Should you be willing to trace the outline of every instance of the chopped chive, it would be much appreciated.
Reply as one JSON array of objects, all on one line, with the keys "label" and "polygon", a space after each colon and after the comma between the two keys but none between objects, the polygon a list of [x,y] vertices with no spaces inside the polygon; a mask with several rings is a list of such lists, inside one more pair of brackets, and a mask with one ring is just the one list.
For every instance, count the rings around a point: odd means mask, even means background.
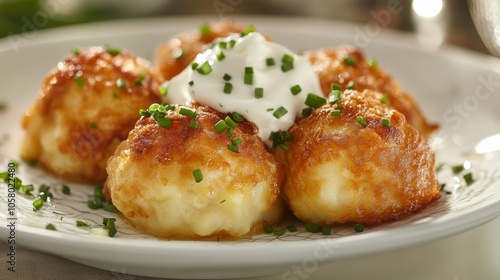
[{"label": "chopped chive", "polygon": [[307,232],[316,233],[321,232],[322,228],[320,225],[313,223],[306,223],[305,226],[305,228]]},{"label": "chopped chive", "polygon": [[326,99],[314,94],[311,93],[310,92],[306,98],[305,105],[306,105],[312,108],[318,108],[325,104],[326,103]]},{"label": "chopped chive", "polygon": [[236,153],[239,153],[239,150],[237,145],[232,144],[228,144],[227,147],[228,149]]},{"label": "chopped chive", "polygon": [[151,113],[149,111],[144,109],[140,109],[139,112],[140,116],[146,117],[150,117],[151,115]]},{"label": "chopped chive", "polygon": [[253,32],[255,32],[255,29],[253,25],[251,25],[247,26],[240,34],[242,38],[243,37]]},{"label": "chopped chive", "polygon": [[357,122],[361,125],[365,127],[367,126],[367,123],[363,116],[357,116],[356,119]]},{"label": "chopped chive", "polygon": [[281,68],[282,72],[287,72],[295,68],[294,67],[293,61],[291,62],[286,62],[282,63]]},{"label": "chopped chive", "polygon": [[90,224],[84,221],[78,220],[76,222],[76,226],[79,227],[90,227]]},{"label": "chopped chive", "polygon": [[163,117],[159,118],[156,119],[156,120],[158,124],[158,126],[163,127],[171,127],[172,125],[172,119]]},{"label": "chopped chive", "polygon": [[225,55],[221,50],[216,56],[218,61],[222,61],[225,57]]},{"label": "chopped chive", "polygon": [[251,67],[245,67],[244,80],[244,84],[251,85],[253,84],[253,68]]},{"label": "chopped chive", "polygon": [[271,225],[267,225],[263,227],[264,232],[267,233],[273,233],[274,231],[273,227]]},{"label": "chopped chive", "polygon": [[227,125],[225,121],[223,120],[221,120],[215,124],[214,127],[215,131],[220,134],[221,133],[227,128]]},{"label": "chopped chive", "polygon": [[200,74],[205,75],[206,75],[212,72],[212,69],[210,63],[207,61],[206,60],[203,64],[196,69]]},{"label": "chopped chive", "polygon": [[226,116],[224,120],[227,125],[232,128],[235,128],[237,125],[235,121],[233,120],[232,120],[230,116]]},{"label": "chopped chive", "polygon": [[273,234],[278,237],[283,235],[287,232],[284,230],[275,230],[274,229]]},{"label": "chopped chive", "polygon": [[344,63],[350,66],[354,66],[356,63],[356,58],[353,56],[348,56],[343,59],[343,61]]},{"label": "chopped chive", "polygon": [[354,230],[357,232],[363,232],[365,227],[361,224],[355,224],[354,226]]},{"label": "chopped chive", "polygon": [[80,72],[76,74],[74,78],[76,83],[79,88],[83,88],[84,87],[84,83],[83,74]]},{"label": "chopped chive", "polygon": [[78,56],[80,53],[80,48],[76,47],[72,49],[71,52],[74,56]]},{"label": "chopped chive", "polygon": [[340,85],[333,83],[331,83],[330,88],[331,91],[336,90],[340,90],[340,91],[342,90],[340,86]]},{"label": "chopped chive", "polygon": [[331,228],[329,227],[323,227],[321,231],[322,233],[322,235],[331,235]]},{"label": "chopped chive", "polygon": [[220,49],[226,49],[227,47],[227,42],[223,41],[221,41],[220,43],[219,41],[219,45]]},{"label": "chopped chive", "polygon": [[375,59],[372,58],[368,60],[368,64],[370,68],[375,69],[378,67],[378,61]]},{"label": "chopped chive", "polygon": [[182,106],[180,106],[179,109],[179,114],[192,118],[196,118],[196,117],[198,114],[196,110],[195,109]]},{"label": "chopped chive", "polygon": [[223,92],[227,94],[230,94],[232,91],[233,87],[232,83],[226,82],[224,85]]},{"label": "chopped chive", "polygon": [[437,165],[436,168],[436,172],[440,172],[445,165],[444,163],[441,163]]},{"label": "chopped chive", "polygon": [[266,65],[269,66],[273,66],[275,65],[275,61],[274,58],[267,58],[266,61]]},{"label": "chopped chive", "polygon": [[119,48],[114,47],[106,46],[106,50],[109,54],[113,55],[117,55],[121,53],[121,49]]},{"label": "chopped chive", "polygon": [[71,195],[71,191],[69,187],[67,185],[63,185],[62,188],[62,193],[66,195]]},{"label": "chopped chive", "polygon": [[243,122],[244,120],[243,116],[242,116],[236,112],[233,112],[232,115],[232,119],[237,122]]},{"label": "chopped chive", "polygon": [[283,144],[279,144],[276,146],[286,151],[288,151],[290,147],[288,144],[287,144],[281,143]]},{"label": "chopped chive", "polygon": [[41,209],[44,203],[44,201],[42,197],[40,197],[36,198],[33,202],[33,211],[37,211]]},{"label": "chopped chive", "polygon": [[231,49],[232,48],[235,46],[236,42],[236,40],[232,39],[229,41],[229,45]]},{"label": "chopped chive", "polygon": [[195,85],[194,84],[194,81],[192,80],[187,83],[191,86]]},{"label": "chopped chive", "polygon": [[223,77],[223,80],[227,81],[231,80],[232,77],[228,74],[226,72]]},{"label": "chopped chive", "polygon": [[351,80],[346,86],[347,89],[354,89],[356,85],[354,81]]},{"label": "chopped chive", "polygon": [[231,143],[234,145],[239,145],[243,140],[239,137],[232,139]]},{"label": "chopped chive", "polygon": [[300,85],[297,84],[297,85],[292,86],[290,89],[291,93],[294,95],[295,95],[299,94],[302,90],[300,86]]},{"label": "chopped chive", "polygon": [[90,122],[89,127],[93,129],[97,129],[98,127],[99,126],[95,123],[91,123]]},{"label": "chopped chive", "polygon": [[118,211],[117,209],[113,204],[109,203],[105,203],[103,206],[103,210],[108,211],[106,212],[117,213]]},{"label": "chopped chive", "polygon": [[381,120],[381,124],[386,127],[390,127],[391,125],[391,123],[389,119],[387,118],[382,118]]},{"label": "chopped chive", "polygon": [[290,63],[294,61],[294,60],[293,56],[286,54],[282,57],[282,60],[280,60],[284,63]]},{"label": "chopped chive", "polygon": [[233,133],[234,128],[230,127],[228,127],[226,131],[226,136],[230,137],[234,134]]},{"label": "chopped chive", "polygon": [[269,108],[265,111],[269,112],[274,111],[274,108]]},{"label": "chopped chive", "polygon": [[199,122],[195,120],[191,120],[189,126],[190,128],[195,129],[199,127]]},{"label": "chopped chive", "polygon": [[442,183],[444,184],[440,184],[440,191],[444,191],[445,186],[446,188],[446,183]]},{"label": "chopped chive", "polygon": [[332,90],[329,95],[329,97],[328,101],[330,104],[334,104],[338,102],[341,98],[341,94],[343,93],[339,90]]},{"label": "chopped chive", "polygon": [[463,178],[468,186],[472,184],[474,181],[473,176],[474,175],[470,172],[465,174],[464,173]]},{"label": "chopped chive", "polygon": [[464,164],[460,165],[458,165],[452,166],[452,170],[453,174],[457,174],[463,171],[466,168],[462,165]]},{"label": "chopped chive", "polygon": [[194,70],[198,67],[198,63],[193,61],[194,62],[190,62],[192,63],[190,64],[192,69]]},{"label": "chopped chive", "polygon": [[264,94],[264,89],[260,87],[258,87],[254,89],[254,94],[255,98],[263,98]]},{"label": "chopped chive", "polygon": [[202,181],[203,179],[203,175],[200,169],[197,169],[193,170],[193,176],[195,180],[196,183],[198,183]]},{"label": "chopped chive", "polygon": [[116,86],[122,90],[125,90],[127,87],[126,81],[122,78],[118,78],[116,81]]},{"label": "chopped chive", "polygon": [[108,231],[108,235],[109,237],[113,237],[115,236],[117,232],[115,224],[116,220],[115,218],[103,218],[103,224],[106,228]]},{"label": "chopped chive", "polygon": [[383,94],[380,100],[383,104],[388,104],[388,94]]},{"label": "chopped chive", "polygon": [[296,226],[293,224],[289,224],[287,227],[288,231],[291,232],[296,232],[297,230]]},{"label": "chopped chive", "polygon": [[50,223],[46,225],[45,229],[50,230],[56,230],[55,226],[52,224]]},{"label": "chopped chive", "polygon": [[281,106],[273,112],[273,116],[278,119],[279,119],[288,113],[288,111],[282,106]]},{"label": "chopped chive", "polygon": [[340,116],[341,115],[341,111],[339,110],[332,110],[330,113],[331,116]]},{"label": "chopped chive", "polygon": [[225,202],[226,200],[225,199],[221,201],[218,203],[221,204]]},{"label": "chopped chive", "polygon": [[308,107],[309,108],[304,108],[301,113],[301,114],[303,117],[307,117],[307,116],[311,115],[311,114],[313,110],[312,108]]},{"label": "chopped chive", "polygon": [[168,92],[169,87],[169,83],[167,82],[159,86],[158,91],[159,89],[159,93],[163,96],[166,96]]},{"label": "chopped chive", "polygon": [[137,86],[142,86],[144,80],[147,76],[148,75],[146,71],[143,71],[139,72],[139,77],[138,79],[134,81],[134,85]]},{"label": "chopped chive", "polygon": [[199,33],[200,31],[201,36],[206,36],[210,34],[211,33],[210,26],[206,23],[202,23],[204,24],[201,24],[199,28]]}]

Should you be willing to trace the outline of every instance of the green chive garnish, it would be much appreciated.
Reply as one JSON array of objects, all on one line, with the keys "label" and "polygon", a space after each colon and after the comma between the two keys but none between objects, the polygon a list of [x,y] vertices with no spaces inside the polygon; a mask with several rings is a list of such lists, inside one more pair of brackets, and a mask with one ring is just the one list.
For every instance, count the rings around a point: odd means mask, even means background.
[{"label": "green chive garnish", "polygon": [[113,55],[117,55],[121,53],[121,49],[119,48],[114,47],[106,46],[106,50],[109,54]]},{"label": "green chive garnish", "polygon": [[342,90],[340,86],[340,85],[333,83],[331,83],[330,88],[331,91],[336,90],[340,90],[340,91]]},{"label": "green chive garnish", "polygon": [[50,223],[46,225],[45,229],[50,230],[56,230],[55,226],[52,224]]},{"label": "green chive garnish", "polygon": [[236,42],[236,40],[232,39],[229,41],[229,45],[231,49],[232,48],[235,46]]},{"label": "green chive garnish", "polygon": [[193,176],[195,180],[196,183],[198,183],[202,181],[203,179],[203,175],[200,169],[197,169],[193,170]]},{"label": "green chive garnish", "polygon": [[71,50],[71,51],[73,55],[78,56],[80,53],[80,49],[76,47]]},{"label": "green chive garnish", "polygon": [[233,120],[232,120],[230,116],[226,116],[224,120],[227,125],[232,128],[235,128],[237,125],[235,121]]},{"label": "green chive garnish", "polygon": [[277,118],[278,119],[279,119],[288,113],[288,111],[282,106],[281,106],[273,112],[273,116]]},{"label": "green chive garnish", "polygon": [[254,89],[254,94],[255,98],[263,98],[264,94],[264,89],[260,87]]},{"label": "green chive garnish", "polygon": [[330,113],[331,116],[340,116],[341,112],[340,110],[332,110]]},{"label": "green chive garnish", "polygon": [[219,45],[220,49],[226,49],[227,47],[227,42],[223,41],[221,41],[220,43],[219,41]]},{"label": "green chive garnish", "polygon": [[364,226],[361,224],[355,224],[354,226],[354,230],[357,232],[363,232],[364,230]]},{"label": "green chive garnish", "polygon": [[208,61],[205,61],[203,64],[196,69],[199,73],[203,75],[207,75],[212,72],[212,70],[211,66]]},{"label": "green chive garnish", "polygon": [[243,37],[253,32],[255,32],[255,29],[253,25],[251,25],[247,26],[240,34],[242,38]]},{"label": "green chive garnish", "polygon": [[210,26],[206,23],[205,23],[201,25],[200,24],[199,31],[201,35],[202,36],[206,36],[210,34],[211,33]]},{"label": "green chive garnish", "polygon": [[340,100],[342,92],[339,90],[332,90],[329,95],[329,97],[328,101],[330,104],[334,104]]},{"label": "green chive garnish", "polygon": [[306,105],[312,108],[318,108],[325,104],[326,104],[326,99],[324,98],[311,93],[310,92],[306,98],[305,105]]},{"label": "green chive garnish", "polygon": [[274,58],[267,58],[266,61],[266,65],[269,66],[273,66],[275,65],[275,61]]},{"label": "green chive garnish", "polygon": [[370,68],[375,69],[378,67],[378,61],[375,59],[372,58],[368,60],[368,64]]},{"label": "green chive garnish", "polygon": [[90,227],[90,224],[84,221],[78,220],[76,222],[76,226],[79,227]]},{"label": "green chive garnish", "polygon": [[300,85],[297,84],[297,85],[292,86],[290,89],[291,93],[294,95],[296,95],[300,93],[302,89],[301,89]]},{"label": "green chive garnish", "polygon": [[267,233],[273,233],[274,231],[272,226],[271,225],[267,225],[263,227],[264,232]]},{"label": "green chive garnish", "polygon": [[179,47],[178,47],[173,50],[171,55],[174,60],[181,60],[179,59],[183,58],[184,54],[183,49]]},{"label": "green chive garnish", "polygon": [[223,120],[221,120],[215,124],[214,127],[215,131],[220,134],[221,133],[227,128],[227,125],[225,121]]},{"label": "green chive garnish", "polygon": [[40,197],[36,198],[33,202],[33,211],[37,211],[41,209],[44,203],[44,200]]},{"label": "green chive garnish", "polygon": [[232,77],[228,74],[226,72],[223,77],[223,80],[227,81],[231,80]]},{"label": "green chive garnish", "polygon": [[66,195],[71,195],[71,191],[69,187],[67,185],[63,185],[62,188],[62,193]]},{"label": "green chive garnish", "polygon": [[388,102],[388,94],[383,94],[380,100],[383,104],[387,104]]},{"label": "green chive garnish", "polygon": [[93,129],[97,129],[98,127],[99,126],[95,123],[91,123],[90,122],[89,127]]},{"label": "green chive garnish", "polygon": [[356,58],[352,56],[348,56],[344,58],[343,61],[346,64],[350,66],[354,66],[356,63]]},{"label": "green chive garnish", "polygon": [[289,224],[287,227],[288,231],[291,232],[296,232],[297,230],[296,226],[293,224]]},{"label": "green chive garnish", "polygon": [[195,120],[191,120],[190,123],[189,127],[193,129],[195,129],[199,127],[199,122]]},{"label": "green chive garnish", "polygon": [[463,178],[468,186],[472,184],[474,181],[473,176],[474,175],[470,172],[465,174],[464,173]]},{"label": "green chive garnish", "polygon": [[163,96],[166,96],[168,92],[169,86],[169,84],[170,83],[166,82],[161,85],[160,85],[158,89],[160,94]]},{"label": "green chive garnish", "polygon": [[275,230],[274,229],[273,234],[278,237],[283,235],[287,232],[284,230]]},{"label": "green chive garnish", "polygon": [[227,147],[228,149],[236,153],[239,153],[239,150],[237,145],[232,144],[228,144]]},{"label": "green chive garnish", "polygon": [[357,116],[356,119],[357,122],[361,125],[365,127],[367,126],[367,123],[363,116]]},{"label": "green chive garnish", "polygon": [[346,86],[347,89],[354,89],[356,85],[354,81],[351,80]]},{"label": "green chive garnish", "polygon": [[105,203],[103,206],[103,210],[108,211],[106,212],[117,213],[118,211],[118,210],[113,204],[109,203]]},{"label": "green chive garnish", "polygon": [[381,124],[386,127],[390,127],[391,125],[391,123],[389,119],[387,118],[382,118],[381,120]]},{"label": "green chive garnish", "polygon": [[182,106],[180,106],[179,109],[179,114],[182,115],[192,118],[196,118],[196,117],[198,114],[196,110],[195,109]]},{"label": "green chive garnish", "polygon": [[218,53],[217,54],[216,56],[218,61],[222,61],[225,57],[224,53],[222,51]]},{"label": "green chive garnish", "polygon": [[242,116],[236,112],[233,112],[232,115],[232,119],[237,122],[243,122],[244,120],[243,116]]},{"label": "green chive garnish", "polygon": [[310,232],[315,233],[321,232],[322,228],[320,225],[313,223],[306,223],[305,226],[306,231]]},{"label": "green chive garnish", "polygon": [[321,231],[322,233],[322,235],[331,235],[331,228],[329,227],[323,227]]},{"label": "green chive garnish", "polygon": [[311,114],[313,110],[312,108],[308,107],[309,108],[304,108],[301,113],[301,114],[303,117],[307,117],[307,116],[311,115]]},{"label": "green chive garnish", "polygon": [[253,84],[253,68],[251,67],[245,67],[244,80],[244,84],[251,85]]},{"label": "green chive garnish", "polygon": [[285,54],[282,58],[282,62],[281,69],[283,72],[287,72],[293,69],[294,67],[294,63],[293,65],[294,57],[287,54]]},{"label": "green chive garnish", "polygon": [[84,82],[83,75],[80,73],[78,73],[74,78],[76,83],[79,88],[83,88],[84,86]]},{"label": "green chive garnish", "polygon": [[108,235],[109,237],[113,237],[115,236],[117,232],[115,224],[116,220],[115,218],[103,218],[103,223],[106,228],[108,231]]},{"label": "green chive garnish", "polygon": [[230,94],[232,92],[233,86],[231,83],[227,82],[224,85],[223,92],[227,94]]},{"label": "green chive garnish", "polygon": [[464,164],[460,165],[458,165],[452,166],[452,170],[453,174],[457,174],[463,171],[466,168],[462,165]]}]

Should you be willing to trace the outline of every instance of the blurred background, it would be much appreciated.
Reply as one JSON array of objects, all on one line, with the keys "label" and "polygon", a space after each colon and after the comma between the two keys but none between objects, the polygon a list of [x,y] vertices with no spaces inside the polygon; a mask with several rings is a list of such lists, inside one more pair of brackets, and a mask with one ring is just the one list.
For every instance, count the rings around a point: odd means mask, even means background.
[{"label": "blurred background", "polygon": [[[438,48],[443,44],[452,44],[483,53],[489,53],[476,31],[466,0],[310,0],[306,1],[298,0],[210,0],[206,1],[186,0],[148,0],[144,1],[124,0],[0,0],[0,38],[13,34],[82,23],[125,18],[194,15],[212,15],[216,17],[230,17],[240,15],[295,16],[335,19],[363,24],[376,20],[380,26],[388,28],[417,34],[423,46],[430,49]],[[392,8],[397,9],[397,13],[385,18],[383,12]]]}]

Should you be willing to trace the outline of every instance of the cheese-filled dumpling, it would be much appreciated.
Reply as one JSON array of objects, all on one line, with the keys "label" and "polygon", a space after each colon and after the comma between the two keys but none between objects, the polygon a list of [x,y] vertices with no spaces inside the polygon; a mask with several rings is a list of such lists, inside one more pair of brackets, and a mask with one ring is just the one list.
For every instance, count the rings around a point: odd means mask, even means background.
[{"label": "cheese-filled dumpling", "polygon": [[310,116],[300,119],[288,132],[294,137],[289,143],[289,151],[278,149],[287,166],[287,177],[284,189],[285,198],[294,214],[303,221],[324,224],[352,222],[367,224],[376,224],[397,219],[409,213],[417,211],[428,205],[439,197],[440,187],[435,174],[435,161],[433,152],[419,132],[406,122],[405,117],[394,109],[380,102],[381,94],[366,90],[362,92],[346,90],[335,104],[327,104],[313,111]]},{"label": "cheese-filled dumpling", "polygon": [[196,56],[204,50],[208,44],[218,38],[225,37],[235,33],[239,33],[245,30],[248,25],[242,23],[238,23],[228,19],[225,19],[218,22],[207,24],[202,24],[198,30],[185,31],[173,37],[166,42],[158,45],[154,60],[155,67],[162,76],[164,80],[169,80],[178,74],[192,62]]},{"label": "cheese-filled dumpling", "polygon": [[90,183],[103,183],[106,177],[105,167],[108,159],[121,141],[125,139],[139,117],[138,110],[162,99],[158,92],[159,78],[150,68],[149,62],[126,51],[102,47],[90,47],[76,50],[57,64],[57,66],[47,74],[43,82],[36,101],[26,113],[22,121],[22,125],[26,133],[21,146],[21,157],[26,160],[36,161],[38,165],[59,177],[74,181]]},{"label": "cheese-filled dumpling", "polygon": [[324,96],[328,96],[330,92],[330,86],[332,83],[337,84],[343,89],[354,89],[358,91],[369,89],[385,94],[386,103],[392,106],[402,113],[406,118],[407,122],[412,125],[426,138],[437,129],[437,125],[428,122],[414,99],[410,94],[402,90],[397,82],[386,72],[381,68],[375,60],[367,59],[363,53],[358,49],[354,47],[340,47],[336,48],[328,48],[310,51],[306,51],[304,55],[310,62],[320,81]]},{"label": "cheese-filled dumpling", "polygon": [[128,221],[139,230],[159,237],[178,239],[240,238],[261,232],[264,224],[272,224],[280,221],[285,214],[285,207],[279,196],[284,176],[284,170],[274,157],[269,153],[256,133],[254,124],[216,112],[206,107],[174,106],[152,105],[143,115],[129,135],[128,139],[121,144],[109,161],[107,169],[109,175],[105,185],[105,194]]}]

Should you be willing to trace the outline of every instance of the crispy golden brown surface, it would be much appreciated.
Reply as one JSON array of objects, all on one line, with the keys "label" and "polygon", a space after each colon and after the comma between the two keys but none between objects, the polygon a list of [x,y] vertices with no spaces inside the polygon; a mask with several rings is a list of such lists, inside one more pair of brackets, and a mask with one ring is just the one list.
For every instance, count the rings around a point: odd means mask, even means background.
[{"label": "crispy golden brown surface", "polygon": [[125,139],[139,117],[138,110],[161,100],[158,91],[159,78],[150,70],[148,62],[128,52],[114,53],[103,47],[89,47],[81,50],[77,53],[66,57],[45,77],[36,101],[26,113],[22,121],[22,125],[26,132],[21,149],[21,157],[26,160],[34,160],[41,166],[55,175],[68,180],[91,183],[102,183],[106,177],[106,162],[118,144]]},{"label": "crispy golden brown surface", "polygon": [[198,30],[186,31],[175,36],[166,42],[158,46],[156,52],[154,60],[155,67],[162,76],[164,80],[169,80],[178,74],[193,61],[197,54],[201,53],[204,49],[206,44],[210,43],[214,40],[221,37],[226,37],[234,33],[238,33],[244,30],[248,25],[235,22],[231,20],[225,19],[218,22],[212,23],[208,25],[208,30],[207,34],[203,34]]},{"label": "crispy golden brown surface", "polygon": [[[342,89],[346,89],[350,82],[353,81],[355,90],[361,91],[365,89],[371,89],[388,95],[388,104],[392,106],[402,113],[406,118],[408,123],[413,125],[426,139],[438,126],[428,122],[413,98],[410,94],[403,91],[392,77],[377,65],[370,62],[359,49],[352,47],[340,47],[338,48],[328,48],[305,52],[304,55],[311,63],[314,70],[318,75],[324,95],[327,96],[330,92],[330,85],[333,83],[340,85]],[[353,63],[343,60],[348,57],[353,58]]]},{"label": "crispy golden brown surface", "polygon": [[[172,127],[159,127],[154,117],[144,117],[139,120],[126,141],[120,144],[114,155],[110,158],[107,169],[109,176],[105,185],[105,191],[117,208],[130,223],[142,231],[160,237],[180,239],[204,239],[212,237],[238,238],[261,232],[263,224],[272,224],[280,221],[284,217],[285,207],[278,195],[284,178],[283,168],[265,148],[251,123],[241,121],[233,132],[232,136],[226,136],[227,130],[219,134],[214,130],[214,125],[226,116],[205,107],[198,107],[198,114],[194,120],[200,125],[196,128],[190,128],[191,118],[178,114],[178,110],[169,110],[166,116],[172,120]],[[237,145],[239,153],[229,150],[228,145],[236,138],[243,140]],[[192,172],[198,168],[203,176],[203,180],[197,183]]]},{"label": "crispy golden brown surface", "polygon": [[[352,222],[368,224],[376,224],[386,221],[390,221],[419,210],[438,198],[440,187],[436,178],[434,154],[418,131],[408,124],[402,114],[379,101],[380,94],[368,90],[361,92],[347,90],[342,95],[342,99],[337,103],[341,109],[334,105],[326,105],[314,111],[311,115],[300,120],[289,130],[294,138],[288,151],[279,151],[287,166],[287,177],[283,192],[293,213],[303,221],[325,224]],[[367,125],[363,126],[355,119],[362,115]],[[391,122],[389,127],[381,124],[381,118],[386,118]],[[331,116],[332,110],[340,110],[340,116]]]}]

